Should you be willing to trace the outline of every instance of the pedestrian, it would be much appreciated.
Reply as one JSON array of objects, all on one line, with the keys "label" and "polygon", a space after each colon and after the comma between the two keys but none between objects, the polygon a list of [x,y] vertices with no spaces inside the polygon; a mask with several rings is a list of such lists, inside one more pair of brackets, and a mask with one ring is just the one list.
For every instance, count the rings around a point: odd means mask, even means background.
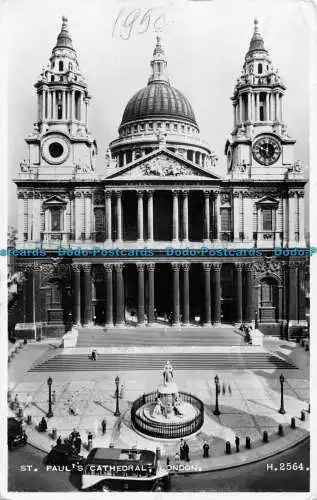
[{"label": "pedestrian", "polygon": [[240,439],[237,435],[235,438],[236,452],[239,452]]},{"label": "pedestrian", "polygon": [[230,384],[228,386],[228,390],[230,397],[232,394],[232,392]]},{"label": "pedestrian", "polygon": [[103,419],[101,423],[102,430],[102,434],[104,435],[106,434],[106,430],[107,424],[106,419]]},{"label": "pedestrian", "polygon": [[203,447],[203,458],[208,458],[209,456],[209,444],[206,442],[204,442]]},{"label": "pedestrian", "polygon": [[42,432],[46,432],[47,428],[47,423],[45,417],[43,416],[39,424],[39,431]]},{"label": "pedestrian", "polygon": [[91,431],[89,431],[88,434],[88,449],[90,450],[92,447],[93,435]]},{"label": "pedestrian", "polygon": [[32,400],[32,396],[28,393],[27,393],[25,405],[25,408],[28,408],[31,404]]},{"label": "pedestrian", "polygon": [[56,441],[56,445],[59,446],[63,445],[62,444],[62,440],[61,436],[59,436]]},{"label": "pedestrian", "polygon": [[75,450],[78,455],[80,454],[82,441],[79,433],[75,438],[74,443]]},{"label": "pedestrian", "polygon": [[57,391],[53,390],[51,399],[53,406],[56,402],[56,392]]},{"label": "pedestrian", "polygon": [[176,451],[175,456],[175,464],[178,464],[180,460],[180,455],[178,451]]},{"label": "pedestrian", "polygon": [[184,460],[185,459],[184,446],[184,441],[182,438],[180,441],[180,460]]},{"label": "pedestrian", "polygon": [[154,318],[156,322],[158,318],[158,313],[156,308],[154,308]]},{"label": "pedestrian", "polygon": [[226,391],[226,387],[224,382],[222,388],[222,394],[225,395]]},{"label": "pedestrian", "polygon": [[122,399],[123,399],[124,395],[124,386],[122,383],[120,390],[119,398]]},{"label": "pedestrian", "polygon": [[97,357],[97,351],[96,349],[92,349],[91,358],[93,361],[96,361]]},{"label": "pedestrian", "polygon": [[189,456],[189,447],[186,441],[184,441],[184,457],[185,461],[189,462],[190,461]]}]

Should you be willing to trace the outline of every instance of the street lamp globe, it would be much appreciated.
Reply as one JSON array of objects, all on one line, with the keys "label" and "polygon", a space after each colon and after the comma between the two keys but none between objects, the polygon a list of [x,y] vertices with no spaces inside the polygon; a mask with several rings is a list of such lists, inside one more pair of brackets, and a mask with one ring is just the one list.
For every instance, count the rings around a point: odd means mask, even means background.
[{"label": "street lamp globe", "polygon": [[52,381],[53,382],[51,377],[49,377],[47,381],[48,386],[51,386],[52,385]]},{"label": "street lamp globe", "polygon": [[214,379],[216,385],[218,385],[219,381],[219,378],[217,374]]},{"label": "street lamp globe", "polygon": [[280,383],[283,384],[285,379],[282,373],[279,378],[280,378]]},{"label": "street lamp globe", "polygon": [[116,376],[115,381],[116,385],[119,385],[119,378],[120,377]]}]

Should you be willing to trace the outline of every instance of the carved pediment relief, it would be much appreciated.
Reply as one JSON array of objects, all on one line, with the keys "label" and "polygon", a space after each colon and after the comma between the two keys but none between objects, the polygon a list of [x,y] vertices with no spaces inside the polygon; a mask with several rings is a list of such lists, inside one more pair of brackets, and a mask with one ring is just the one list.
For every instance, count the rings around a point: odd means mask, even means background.
[{"label": "carved pediment relief", "polygon": [[50,197],[43,201],[43,205],[44,204],[48,206],[53,205],[64,205],[68,202],[66,200],[56,195],[54,195]]}]

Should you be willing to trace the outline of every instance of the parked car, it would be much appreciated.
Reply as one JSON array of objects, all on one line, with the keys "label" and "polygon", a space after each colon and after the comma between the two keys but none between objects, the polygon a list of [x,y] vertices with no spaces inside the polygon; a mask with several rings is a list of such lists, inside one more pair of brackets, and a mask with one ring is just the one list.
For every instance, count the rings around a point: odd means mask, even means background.
[{"label": "parked car", "polygon": [[65,443],[58,445],[54,446],[48,454],[45,459],[45,464],[50,465],[54,465],[61,466],[59,465],[68,466],[73,469],[71,470],[76,470],[77,466],[82,465],[85,460],[83,456],[77,454],[73,446],[67,443]]},{"label": "parked car", "polygon": [[8,446],[9,450],[11,450],[15,447],[21,445],[25,445],[27,442],[27,436],[25,431],[24,430],[20,421],[13,417],[9,417],[8,420]]}]

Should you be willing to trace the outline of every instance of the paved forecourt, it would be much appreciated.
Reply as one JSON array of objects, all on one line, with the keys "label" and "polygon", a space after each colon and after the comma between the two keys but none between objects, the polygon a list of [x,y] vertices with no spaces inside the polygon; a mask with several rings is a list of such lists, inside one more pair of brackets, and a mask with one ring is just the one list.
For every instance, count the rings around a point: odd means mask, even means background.
[{"label": "paved forecourt", "polygon": [[[309,422],[309,378],[308,373],[309,353],[295,343],[272,339],[267,342],[268,349],[233,346],[228,348],[222,347],[173,347],[159,348],[160,361],[169,359],[174,367],[174,376],[180,390],[193,393],[203,401],[205,408],[205,420],[202,429],[194,436],[188,439],[191,461],[189,465],[192,472],[237,465],[261,458],[283,450],[308,436]],[[97,363],[88,358],[89,349],[61,350],[50,344],[36,346],[39,355],[37,360],[32,349],[36,345],[28,344],[18,353],[9,366],[10,389],[13,397],[17,394],[25,415],[32,415],[32,424],[26,426],[31,442],[42,449],[49,450],[54,442],[49,436],[51,430],[56,427],[58,435],[65,437],[75,428],[80,431],[83,443],[87,444],[87,435],[90,430],[94,435],[93,446],[107,446],[111,443],[120,447],[129,447],[134,445],[151,449],[161,448],[163,458],[170,457],[172,463],[179,446],[179,440],[171,442],[150,439],[136,433],[131,426],[130,417],[131,404],[141,394],[154,391],[161,382],[163,365],[159,365],[153,370],[151,366],[151,355],[158,350],[144,347],[114,348],[108,353],[109,359],[115,355],[117,360],[122,356],[123,362],[127,361],[127,356],[139,355],[148,360],[149,365],[145,368],[140,365],[129,371],[129,366],[117,364],[117,370],[104,366],[99,371]],[[257,350],[259,354],[268,354],[271,360],[277,358],[281,363],[271,363],[250,369],[243,365],[237,369],[215,366],[202,364],[193,371],[191,364],[199,350],[213,359],[222,354],[247,356],[250,349],[250,357]],[[73,356],[84,356],[93,370],[61,371],[33,371],[35,367],[60,357]],[[35,430],[35,426],[46,413],[48,408],[48,392],[47,379],[49,375],[53,378],[53,389],[57,398],[53,406],[54,416],[48,420],[48,433],[42,434]],[[120,380],[121,397],[119,401],[121,416],[115,418],[114,413],[116,404],[114,379],[117,374]],[[215,393],[214,376],[219,375],[221,391],[219,397],[220,416],[214,416]],[[280,385],[279,376],[282,372],[285,378],[284,393],[285,414],[280,414]],[[173,365],[173,355],[185,355],[187,366],[179,368]],[[205,440],[209,443],[211,459],[202,459],[202,446]],[[230,441],[233,453],[225,456],[225,441]],[[236,454],[234,444],[236,435],[240,437],[240,452]],[[245,439],[248,435],[251,439],[251,450],[245,450]],[[262,444],[263,431],[268,431],[269,443]],[[101,422],[105,418],[107,422],[106,434],[102,435]],[[297,429],[290,429],[290,417],[295,417]],[[279,423],[284,427],[284,437],[280,437],[277,432]],[[98,358],[107,355],[98,349]],[[305,421],[299,418],[304,409]],[[75,409],[75,415],[70,413],[70,408]],[[28,407],[23,407],[28,400]]]}]

